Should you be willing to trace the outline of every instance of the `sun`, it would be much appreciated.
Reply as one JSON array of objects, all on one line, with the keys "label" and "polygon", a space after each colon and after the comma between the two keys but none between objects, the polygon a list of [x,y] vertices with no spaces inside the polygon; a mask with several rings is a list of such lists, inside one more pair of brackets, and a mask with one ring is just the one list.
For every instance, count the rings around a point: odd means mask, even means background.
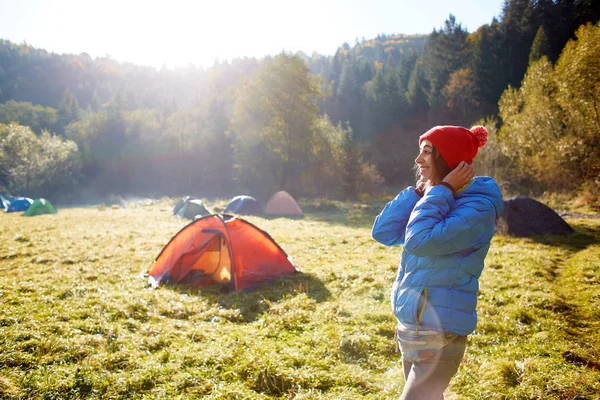
[{"label": "sun", "polygon": [[277,15],[284,11],[277,3],[265,1],[252,2],[234,1],[225,2],[183,1],[155,2],[123,1],[119,4],[118,12],[112,7],[95,8],[93,4],[85,2],[80,11],[102,21],[109,21],[110,29],[98,29],[91,26],[86,29],[82,26],[82,33],[88,45],[108,50],[104,53],[120,61],[127,61],[135,64],[159,67],[165,65],[169,67],[193,65],[209,67],[217,60],[230,60],[235,57],[251,57],[260,54],[275,54],[284,50],[282,40],[285,22]]}]

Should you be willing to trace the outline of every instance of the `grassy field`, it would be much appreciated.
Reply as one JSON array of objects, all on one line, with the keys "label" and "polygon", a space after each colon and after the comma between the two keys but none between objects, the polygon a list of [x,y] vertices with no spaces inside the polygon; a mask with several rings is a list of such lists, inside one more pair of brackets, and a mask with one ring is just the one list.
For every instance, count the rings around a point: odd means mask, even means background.
[{"label": "grassy field", "polygon": [[[166,242],[188,222],[170,215],[176,201],[166,198],[156,202],[132,203],[122,207],[59,208],[59,214],[25,218],[18,213],[0,214],[0,399],[397,399],[403,387],[400,359],[394,348],[393,335],[394,322],[388,298],[401,250],[380,245],[370,238],[371,223],[385,202],[345,203],[322,201],[300,202],[307,215],[302,219],[245,218],[273,236],[302,272],[251,292],[227,293],[213,287],[203,291],[176,287],[148,288],[145,274]],[[525,239],[495,236],[481,281],[478,329],[469,339],[465,360],[449,391],[454,399],[600,399],[600,218],[567,218],[577,233],[567,237],[550,236]],[[225,202],[208,203],[209,208],[222,209]]]}]

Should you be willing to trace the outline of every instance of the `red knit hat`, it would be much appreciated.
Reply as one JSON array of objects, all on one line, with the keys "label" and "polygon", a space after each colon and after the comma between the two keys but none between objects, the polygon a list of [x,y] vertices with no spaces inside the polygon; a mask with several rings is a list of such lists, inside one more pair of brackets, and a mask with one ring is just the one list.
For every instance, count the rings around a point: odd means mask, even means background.
[{"label": "red knit hat", "polygon": [[435,126],[419,137],[419,145],[424,140],[429,140],[440,153],[446,163],[451,170],[457,167],[462,160],[472,165],[473,160],[477,153],[479,148],[484,146],[487,141],[488,134],[487,129],[483,126],[475,126],[470,129],[458,126]]}]

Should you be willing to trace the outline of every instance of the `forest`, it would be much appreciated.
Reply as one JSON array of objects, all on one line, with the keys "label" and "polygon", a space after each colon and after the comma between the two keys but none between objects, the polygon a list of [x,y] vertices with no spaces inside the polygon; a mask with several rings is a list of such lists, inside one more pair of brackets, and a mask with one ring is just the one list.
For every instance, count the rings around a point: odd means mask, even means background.
[{"label": "forest", "polygon": [[191,66],[159,69],[118,62],[109,57],[92,59],[88,54],[60,54],[0,39],[0,191],[12,195],[47,198],[57,204],[84,203],[110,195],[155,197],[189,195],[214,198],[248,194],[264,201],[277,191],[284,189],[296,197],[341,199],[350,200],[392,193],[414,181],[413,168],[418,136],[433,125],[486,125],[491,137],[476,160],[476,173],[495,177],[506,193],[537,195],[544,193],[566,193],[597,209],[600,202],[600,2],[589,0],[504,0],[501,15],[470,33],[452,14],[428,35],[385,34],[341,45],[334,55],[282,53],[260,59],[244,58],[215,63],[209,69]]}]

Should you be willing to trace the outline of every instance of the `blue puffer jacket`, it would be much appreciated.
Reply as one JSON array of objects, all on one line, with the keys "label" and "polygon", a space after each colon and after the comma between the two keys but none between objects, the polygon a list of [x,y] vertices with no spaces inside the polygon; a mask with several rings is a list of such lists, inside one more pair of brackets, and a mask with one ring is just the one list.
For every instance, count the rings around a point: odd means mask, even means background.
[{"label": "blue puffer jacket", "polygon": [[391,300],[394,313],[400,324],[410,327],[417,326],[437,331],[467,335],[473,332],[477,323],[476,307],[480,276],[495,228],[495,221],[502,213],[504,204],[501,192],[495,181],[489,177],[476,177],[453,196],[450,190],[443,186],[433,186],[421,199],[413,187],[407,188],[390,201],[376,218],[372,230],[372,237],[382,244],[390,246],[404,245],[397,277],[392,289]]}]

